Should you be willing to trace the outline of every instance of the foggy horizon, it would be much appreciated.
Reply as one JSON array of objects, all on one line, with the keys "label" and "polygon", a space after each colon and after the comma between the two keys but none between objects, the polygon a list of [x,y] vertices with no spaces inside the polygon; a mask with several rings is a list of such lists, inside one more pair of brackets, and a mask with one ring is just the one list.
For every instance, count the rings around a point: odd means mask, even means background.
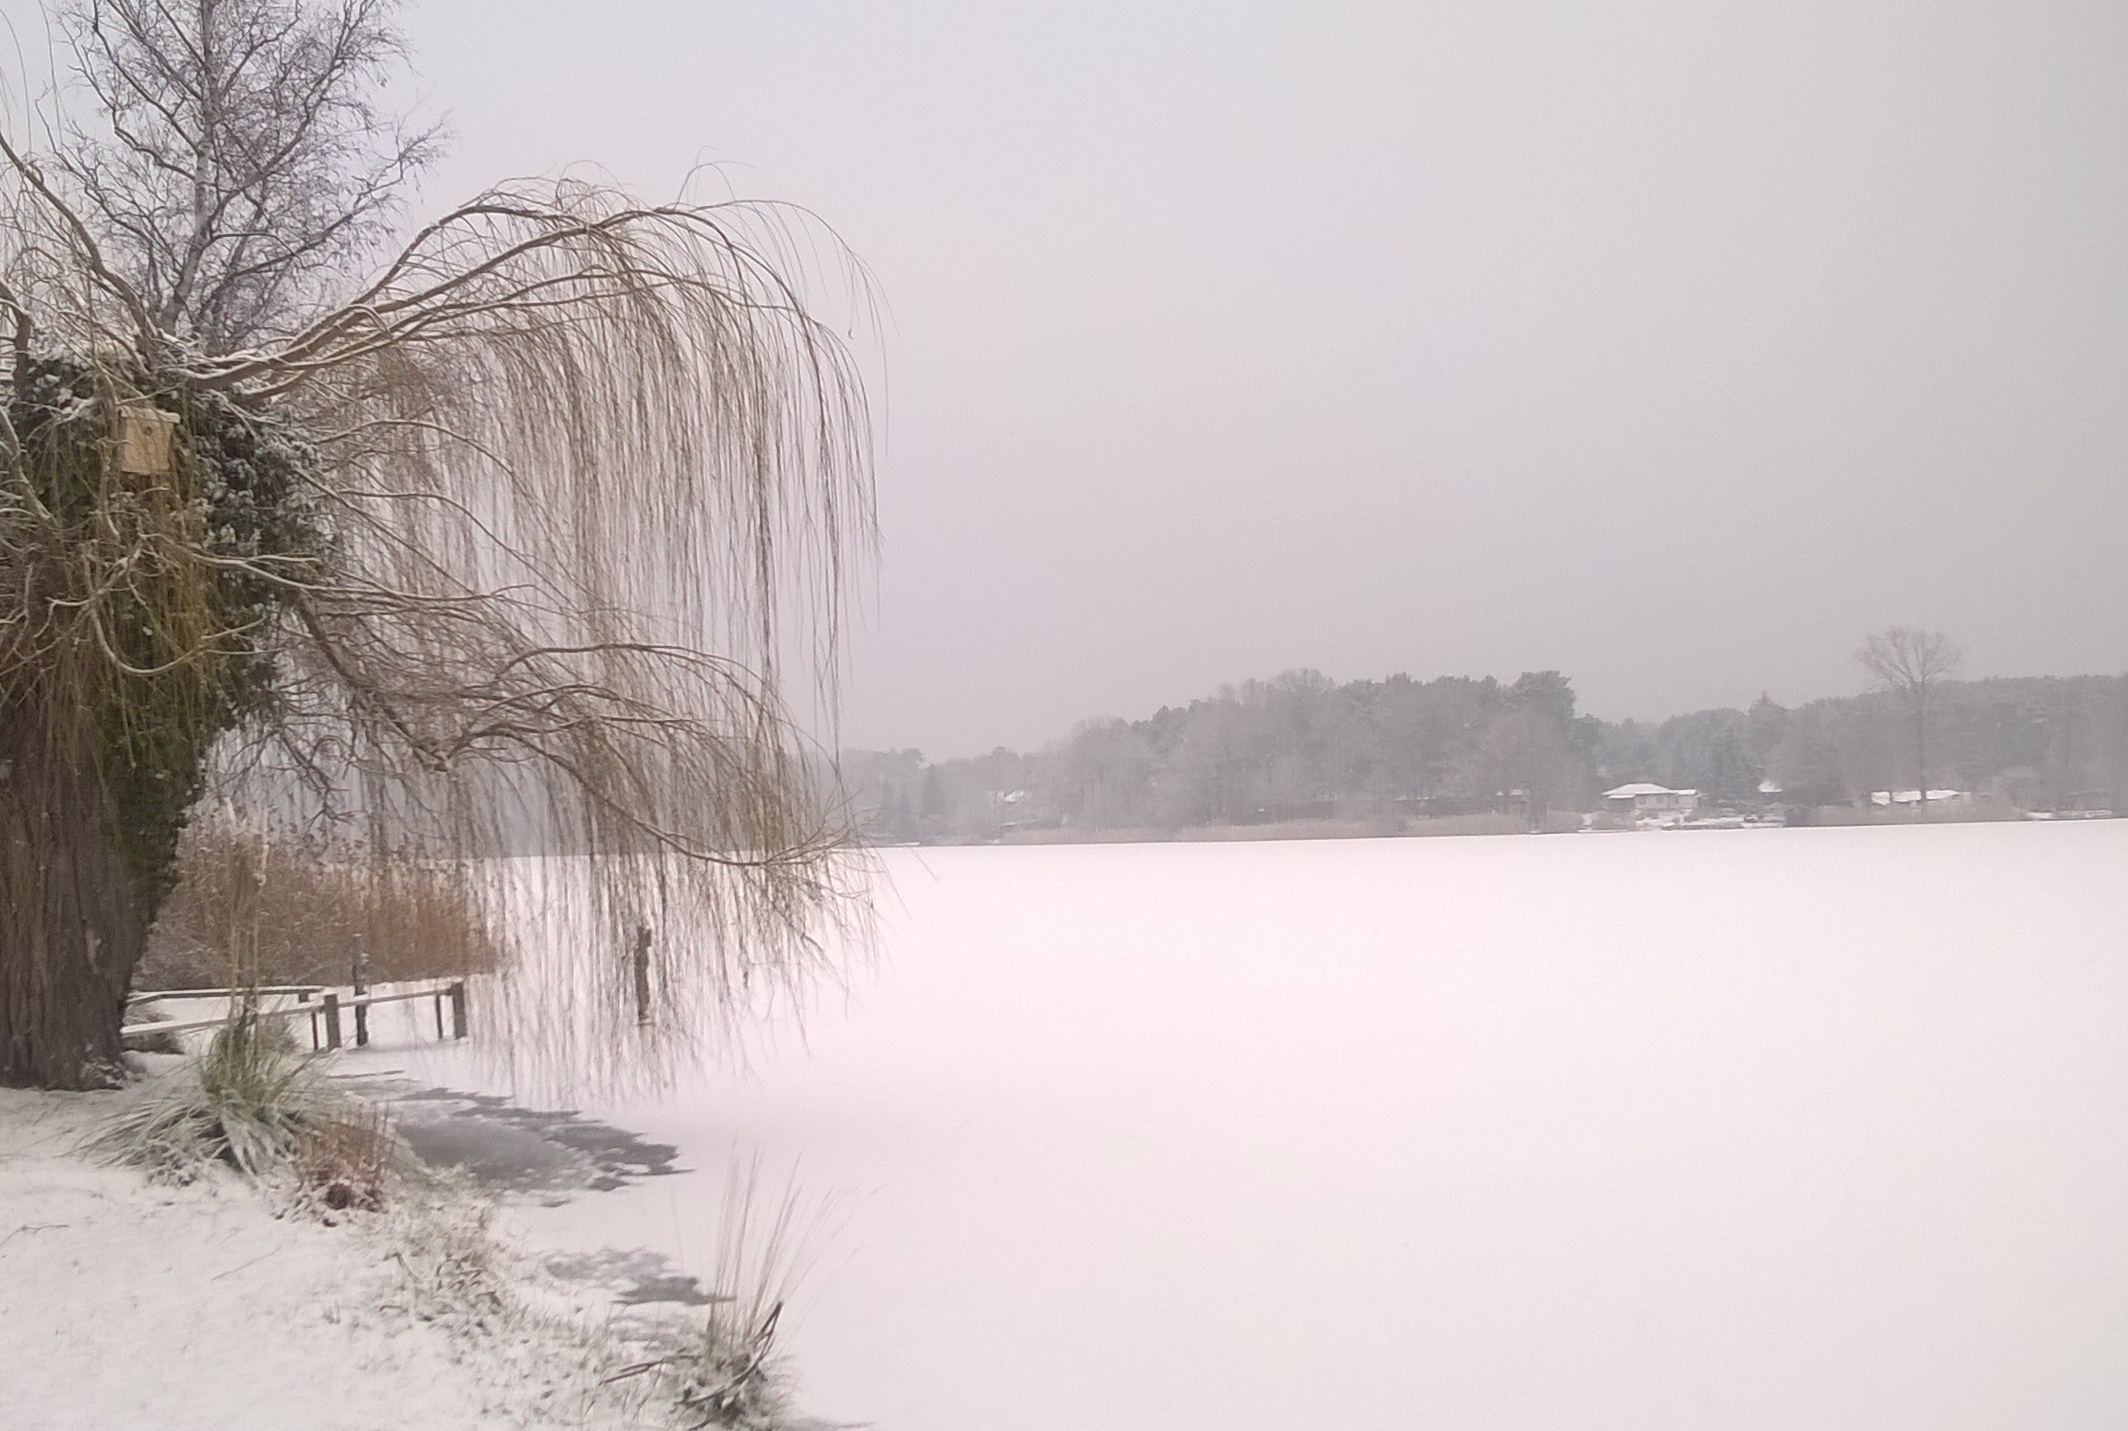
[{"label": "foggy horizon", "polygon": [[1852,654],[1866,632],[1897,623],[1945,629],[1969,649],[1968,677],[2128,669],[2128,618],[2114,563],[2127,541],[2128,203],[2116,178],[2128,165],[2128,14],[2101,5],[1834,6],[1520,5],[1411,11],[1375,6],[620,6],[481,3],[407,12],[422,76],[460,136],[431,193],[586,155],[651,193],[708,159],[738,192],[808,206],[873,269],[885,304],[880,574],[853,629],[842,742],[945,753],[1039,746],[1093,716],[1132,717],[1299,666],[1349,677],[1564,671],[1591,713],[1646,718],[1770,695],[1788,705],[1865,686]]},{"label": "foggy horizon", "polygon": [[[1018,745],[1002,741],[966,748],[933,750],[922,746],[869,746],[845,738],[841,743],[845,750],[916,750],[931,761],[971,758],[1002,748],[1028,754],[1065,740],[1080,726],[1111,721],[1134,723],[1152,718],[1162,710],[1188,708],[1193,702],[1214,699],[1251,681],[1262,683],[1303,671],[1322,676],[1338,687],[1357,682],[1382,682],[1402,676],[1421,683],[1437,679],[1494,680],[1504,687],[1532,671],[1391,671],[1346,673],[1302,665],[1223,681],[1189,695],[1161,700],[1143,709],[1086,713],[1046,736]],[[1574,671],[1559,672],[1573,687],[1577,700],[1577,714],[1595,716],[1610,724],[1631,722],[1654,726],[1672,718],[1712,710],[1747,710],[1763,695],[1790,709],[1821,700],[1838,700],[1883,691],[1882,685],[1855,663],[1856,674],[1843,688],[1788,696],[1762,687],[1743,697],[1655,711],[1593,709],[1585,698],[1582,682]],[[2120,671],[2005,671],[1981,673],[1969,662],[1946,680],[1951,684],[2034,679],[2107,678],[2128,675]]]},{"label": "foggy horizon", "polygon": [[[646,195],[670,195],[699,162],[736,193],[805,207],[834,229],[876,277],[885,323],[855,342],[879,359],[881,561],[852,621],[841,742],[943,753],[1040,746],[1090,717],[1133,717],[1296,667],[1350,677],[1564,671],[1586,710],[1612,718],[1852,693],[1867,683],[1851,655],[1865,632],[1900,623],[1946,630],[1969,650],[1968,677],[2128,670],[2128,615],[2116,571],[2128,534],[2128,264],[2128,92],[2128,12],[2100,4],[1796,5],[1555,4],[1476,7],[765,5],[461,3],[404,10],[420,87],[456,134],[423,202],[585,159]],[[38,25],[11,4],[27,52]]]}]

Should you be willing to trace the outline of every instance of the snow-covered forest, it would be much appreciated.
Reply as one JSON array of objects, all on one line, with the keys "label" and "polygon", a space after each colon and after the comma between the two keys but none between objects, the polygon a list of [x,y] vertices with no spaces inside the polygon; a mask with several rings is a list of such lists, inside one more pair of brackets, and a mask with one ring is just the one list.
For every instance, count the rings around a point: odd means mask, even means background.
[{"label": "snow-covered forest", "polygon": [[[1060,830],[1168,829],[1321,820],[1377,829],[1415,820],[1520,812],[1535,825],[1549,812],[1591,811],[1605,789],[1639,780],[1701,791],[1711,802],[1809,809],[1842,805],[1916,783],[1911,713],[1893,692],[1822,698],[1790,708],[1763,696],[1747,708],[1703,709],[1659,720],[1607,719],[1579,712],[1571,679],[1555,671],[1525,673],[1516,679],[1394,676],[1339,684],[1312,670],[1236,685],[1138,720],[1092,720],[1042,750],[929,761],[917,750],[846,752],[843,775],[874,839],[956,841]],[[1930,781],[1987,796],[2002,813],[2128,806],[2128,677],[2085,676],[1946,681],[1933,697]]]}]

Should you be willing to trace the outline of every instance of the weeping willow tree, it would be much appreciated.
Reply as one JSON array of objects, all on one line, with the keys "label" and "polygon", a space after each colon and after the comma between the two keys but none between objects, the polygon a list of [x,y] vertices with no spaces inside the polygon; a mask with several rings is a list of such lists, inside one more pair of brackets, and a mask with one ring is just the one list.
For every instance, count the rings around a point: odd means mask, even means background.
[{"label": "weeping willow tree", "polygon": [[829,697],[847,565],[870,550],[869,417],[848,348],[806,304],[806,234],[773,209],[726,202],[646,205],[586,179],[504,184],[396,239],[401,186],[434,154],[436,135],[380,112],[373,97],[400,55],[388,0],[79,0],[58,10],[76,82],[42,146],[0,139],[0,326],[11,346],[0,445],[0,1078],[74,1087],[106,1079],[116,1064],[126,985],[170,880],[179,831],[204,799],[338,830],[351,861],[449,863],[480,885],[519,952],[505,992],[541,1062],[589,1076],[655,1078],[715,1041],[753,1001],[804,974],[862,899],[784,692],[795,664]]}]

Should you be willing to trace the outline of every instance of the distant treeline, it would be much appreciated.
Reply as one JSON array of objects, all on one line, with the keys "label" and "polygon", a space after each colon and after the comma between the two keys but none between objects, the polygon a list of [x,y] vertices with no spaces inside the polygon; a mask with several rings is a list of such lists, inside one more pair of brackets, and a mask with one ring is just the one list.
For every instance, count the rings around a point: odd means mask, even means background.
[{"label": "distant treeline", "polygon": [[[1042,832],[1149,831],[1330,821],[1380,829],[1487,814],[1519,817],[1538,827],[1566,813],[1597,809],[1602,791],[1636,780],[1698,790],[1709,804],[1745,810],[1779,804],[1803,818],[1818,807],[1867,806],[1870,791],[1918,787],[1912,710],[1889,692],[1820,700],[1790,710],[1763,696],[1748,709],[1716,708],[1653,723],[1578,715],[1571,680],[1555,671],[1525,673],[1513,682],[1455,677],[1419,680],[1403,675],[1338,684],[1310,670],[1248,682],[1138,721],[1088,721],[1064,740],[1034,753],[1006,751],[933,763],[916,750],[845,752],[842,779],[868,836],[883,841],[960,841]],[[1930,695],[1927,785],[1974,791],[1996,808],[2031,810],[2128,809],[2128,678],[2090,677],[1946,681]]]}]

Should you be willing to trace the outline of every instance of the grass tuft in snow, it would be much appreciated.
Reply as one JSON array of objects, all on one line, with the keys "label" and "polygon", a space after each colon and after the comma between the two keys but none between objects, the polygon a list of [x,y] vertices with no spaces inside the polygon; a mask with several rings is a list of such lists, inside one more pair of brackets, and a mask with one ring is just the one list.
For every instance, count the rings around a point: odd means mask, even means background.
[{"label": "grass tuft in snow", "polygon": [[794,1179],[777,1195],[768,1194],[762,1184],[760,1158],[732,1169],[725,1196],[714,1284],[727,1298],[710,1306],[699,1337],[671,1362],[676,1405],[691,1427],[749,1431],[780,1431],[796,1425],[792,1379],[778,1345],[778,1329],[789,1300],[810,1269],[827,1226],[826,1207],[808,1210]]},{"label": "grass tuft in snow", "polygon": [[299,1197],[330,1211],[348,1210],[377,1211],[384,1210],[396,1177],[412,1171],[412,1154],[394,1130],[389,1113],[380,1107],[348,1099],[338,1110],[328,1110],[301,1130],[291,1164]]},{"label": "grass tuft in snow", "polygon": [[406,1309],[422,1320],[445,1322],[461,1333],[488,1332],[530,1326],[530,1313],[509,1294],[512,1261],[496,1240],[491,1225],[493,1208],[461,1174],[441,1174],[424,1181],[423,1195],[404,1199],[384,1224],[393,1249],[391,1255],[400,1268]]},{"label": "grass tuft in snow", "polygon": [[733,1428],[737,1431],[776,1431],[790,1424],[791,1386],[775,1341],[784,1303],[778,1299],[757,1314],[712,1311],[699,1348],[684,1364],[684,1379],[674,1395],[680,1410],[695,1418],[691,1424],[698,1428]]},{"label": "grass tuft in snow", "polygon": [[314,1070],[312,1059],[297,1052],[285,1028],[259,1019],[255,1008],[240,1004],[200,1056],[99,1131],[86,1145],[89,1152],[108,1161],[144,1168],[158,1178],[187,1183],[216,1162],[230,1166],[257,1179],[291,1162],[309,1139],[348,1117],[353,1104],[327,1086]]}]

